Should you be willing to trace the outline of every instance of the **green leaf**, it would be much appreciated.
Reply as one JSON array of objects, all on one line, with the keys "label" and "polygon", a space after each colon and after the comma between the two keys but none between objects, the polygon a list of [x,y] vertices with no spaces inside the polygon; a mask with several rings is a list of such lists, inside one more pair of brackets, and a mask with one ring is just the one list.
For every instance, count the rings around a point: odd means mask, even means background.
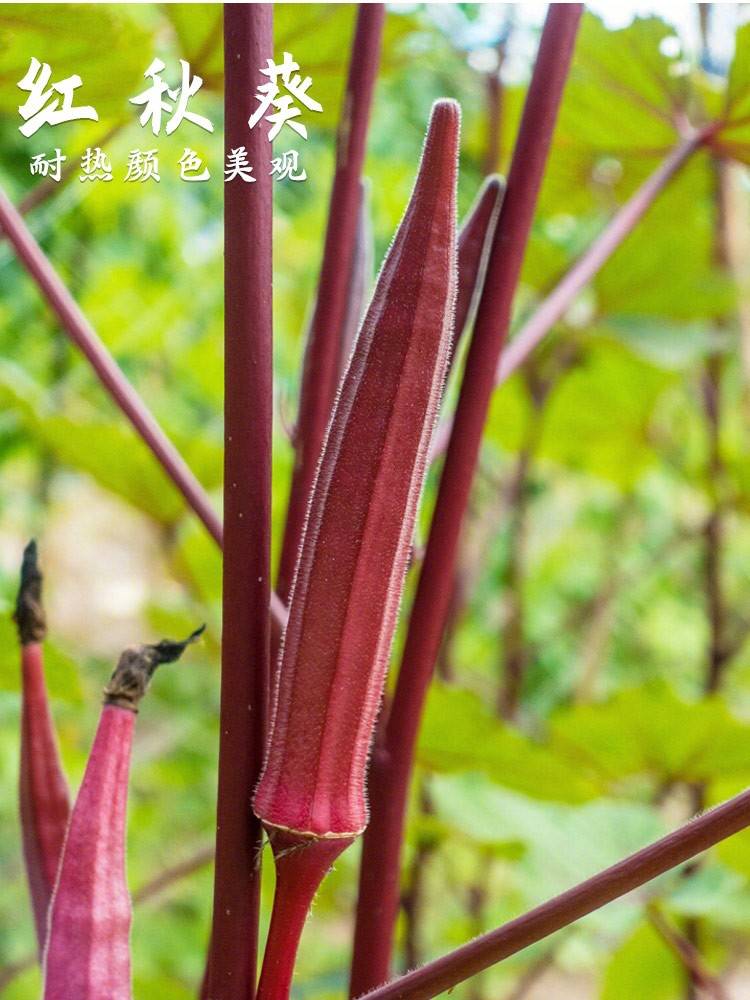
[{"label": "green leaf", "polygon": [[750,927],[750,890],[746,879],[719,864],[713,864],[701,868],[689,877],[680,880],[669,898],[669,906],[684,917],[706,919],[722,927],[730,929],[747,931]]},{"label": "green leaf", "polygon": [[[101,485],[160,522],[169,525],[180,519],[186,510],[185,502],[154,457],[123,418],[111,422],[93,416],[76,417],[47,413],[43,403],[43,391],[18,367],[6,362],[0,365],[0,401],[8,408],[16,411],[27,432],[52,452],[61,463],[87,473]],[[190,467],[209,489],[218,485],[221,480],[221,448],[218,442],[202,437],[176,439],[176,444]]]},{"label": "green leaf", "polygon": [[674,29],[658,17],[635,18],[626,28],[613,31],[606,28],[601,20],[588,12],[582,22],[578,37],[569,97],[560,126],[564,134],[572,121],[567,115],[572,115],[579,143],[606,151],[631,148],[637,151],[649,146],[670,145],[675,139],[674,112],[687,102],[687,89],[684,78],[675,71],[680,54],[664,55],[661,46],[665,39],[675,37]]},{"label": "green leaf", "polygon": [[568,375],[550,399],[540,450],[540,454],[573,468],[599,476],[623,487],[630,487],[655,458],[649,442],[649,425],[655,403],[670,381],[669,376],[626,352],[610,350],[592,350],[581,365]]},{"label": "green leaf", "polygon": [[571,74],[566,87],[550,162],[542,191],[541,204],[544,213],[558,212],[577,213],[605,200],[624,200],[679,138],[674,123],[676,111],[688,103],[689,90],[685,79],[674,69],[680,64],[679,55],[667,56],[660,51],[660,42],[676,33],[666,22],[654,17],[634,19],[628,27],[615,31],[608,30],[596,15],[587,12],[581,22]]},{"label": "green leaf", "polygon": [[220,89],[223,84],[223,10],[212,4],[170,4],[164,6],[163,10],[176,33],[182,56],[190,62],[192,72],[204,78],[205,86]]},{"label": "green leaf", "polygon": [[551,741],[558,753],[614,783],[627,777],[647,776],[658,782],[673,780],[700,782],[734,773],[750,771],[750,726],[734,717],[719,696],[689,703],[664,684],[654,684],[623,691],[606,702],[577,706],[559,711],[551,721]]},{"label": "green leaf", "polygon": [[581,774],[576,766],[558,758],[545,747],[532,741],[499,721],[479,699],[470,692],[435,684],[431,690],[420,735],[418,754],[420,763],[430,770],[440,772],[481,771],[498,783],[538,798],[580,803],[597,795],[597,784]]},{"label": "green leaf", "polygon": [[685,993],[685,974],[679,961],[651,925],[643,922],[614,953],[606,968],[600,1000],[676,1000]]},{"label": "green leaf", "polygon": [[[44,644],[44,671],[49,697],[77,704],[83,703],[83,694],[77,665],[73,659],[48,637]],[[20,652],[15,627],[9,612],[0,617],[0,647],[3,651],[0,661],[0,691],[20,692]]]},{"label": "green leaf", "polygon": [[[142,16],[130,7],[117,4],[101,4],[94,7],[83,7],[77,4],[21,4],[17,5],[0,5],[0,77],[4,85],[0,89],[0,114],[11,116],[21,124],[17,109],[26,95],[15,86],[26,74],[32,56],[51,65],[53,82],[78,73],[83,84],[75,92],[75,105],[91,105],[97,110],[100,120],[126,117],[129,112],[128,99],[137,94],[150,58],[152,40],[141,24]],[[116,52],[116,85],[113,85],[112,59]],[[41,130],[37,137],[51,134],[48,127]]]},{"label": "green leaf", "polygon": [[[579,472],[596,476],[623,489],[631,488],[658,457],[649,437],[652,418],[657,402],[675,380],[675,374],[660,369],[636,356],[626,348],[602,340],[593,343],[578,365],[561,380],[548,399],[537,455]],[[499,388],[493,399],[485,439],[513,452],[521,446],[525,427],[531,415],[527,396],[517,376]]]},{"label": "green leaf", "polygon": [[[614,313],[646,316],[657,316],[673,320],[695,321],[699,317],[715,317],[730,309],[736,297],[731,282],[717,268],[715,260],[715,232],[714,180],[707,153],[699,151],[660,194],[642,221],[611,257],[594,281],[596,316],[604,318]],[[689,232],[683,223],[690,217]]]},{"label": "green leaf", "polygon": [[630,314],[611,315],[602,326],[602,331],[614,337],[643,359],[664,369],[679,371],[688,369],[716,350],[716,338],[702,321],[679,323]]},{"label": "green leaf", "polygon": [[430,781],[430,793],[438,815],[444,822],[473,840],[483,844],[515,843],[537,852],[556,868],[560,877],[552,880],[563,886],[567,878],[582,878],[621,859],[625,855],[646,845],[664,832],[663,824],[653,809],[643,805],[604,800],[575,805],[546,802],[500,787],[485,775],[474,772],[460,775],[437,775]]},{"label": "green leaf", "polygon": [[738,28],[735,38],[735,53],[729,72],[724,114],[726,121],[719,134],[718,139],[727,145],[735,158],[745,163],[750,162],[750,24],[744,24]]},{"label": "green leaf", "polygon": [[[659,838],[664,832],[664,825],[656,811],[648,806],[604,799],[579,805],[544,802],[499,787],[484,775],[472,773],[459,775],[438,775],[430,781],[430,794],[438,819],[463,836],[484,846],[496,846],[509,854],[514,848],[521,858],[514,874],[530,906],[569,888]],[[643,904],[636,897],[609,910],[597,924],[621,931]]]}]

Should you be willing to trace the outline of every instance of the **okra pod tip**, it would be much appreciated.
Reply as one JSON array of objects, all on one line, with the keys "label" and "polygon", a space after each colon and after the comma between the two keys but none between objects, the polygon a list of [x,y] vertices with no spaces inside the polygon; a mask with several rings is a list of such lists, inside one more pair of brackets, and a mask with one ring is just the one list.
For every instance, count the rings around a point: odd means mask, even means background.
[{"label": "okra pod tip", "polygon": [[38,562],[37,542],[32,538],[25,547],[22,560],[19,589],[13,618],[17,626],[21,646],[42,642],[46,634],[46,619],[42,603],[42,576]]},{"label": "okra pod tip", "polygon": [[183,641],[163,640],[155,644],[144,644],[128,647],[122,653],[115,669],[104,691],[104,704],[117,706],[134,712],[138,712],[138,705],[146,691],[153,675],[158,666],[178,660],[188,645],[194,643],[204,633],[205,625],[201,625]]}]

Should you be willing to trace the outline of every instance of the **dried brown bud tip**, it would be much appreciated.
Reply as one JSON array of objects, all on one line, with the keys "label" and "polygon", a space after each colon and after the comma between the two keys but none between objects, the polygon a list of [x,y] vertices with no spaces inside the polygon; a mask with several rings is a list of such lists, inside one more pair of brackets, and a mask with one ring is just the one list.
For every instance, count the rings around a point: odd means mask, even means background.
[{"label": "dried brown bud tip", "polygon": [[42,575],[38,565],[36,540],[31,540],[24,549],[19,588],[15,611],[13,618],[16,623],[21,644],[25,645],[42,642],[46,634],[46,623],[42,600]]},{"label": "dried brown bud tip", "polygon": [[132,646],[124,650],[104,692],[104,704],[111,704],[137,713],[139,703],[147,689],[153,674],[159,665],[178,660],[188,645],[196,641],[206,628],[204,624],[183,641],[163,640],[155,644]]}]

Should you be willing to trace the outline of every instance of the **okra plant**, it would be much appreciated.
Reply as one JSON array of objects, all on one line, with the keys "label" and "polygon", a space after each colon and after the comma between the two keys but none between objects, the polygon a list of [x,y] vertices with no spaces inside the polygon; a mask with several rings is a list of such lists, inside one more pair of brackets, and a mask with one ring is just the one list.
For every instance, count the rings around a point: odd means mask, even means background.
[{"label": "okra plant", "polygon": [[[750,791],[707,811],[701,787],[693,821],[577,885],[417,969],[393,976],[394,937],[402,894],[405,824],[424,703],[447,633],[459,576],[459,547],[491,399],[496,386],[519,368],[695,153],[730,154],[729,118],[675,115],[675,145],[504,346],[583,12],[580,4],[549,5],[506,179],[490,172],[460,228],[456,223],[462,110],[453,99],[437,99],[427,123],[421,160],[413,165],[413,189],[366,306],[368,231],[364,158],[387,12],[381,4],[362,4],[358,11],[336,144],[335,170],[317,296],[304,356],[293,468],[277,578],[271,586],[272,352],[272,181],[227,186],[225,221],[225,466],[223,524],[191,471],[111,356],[8,198],[0,191],[0,227],[68,335],[224,554],[220,739],[213,909],[201,1000],[285,1000],[293,993],[298,946],[320,885],[342,853],[361,840],[349,993],[375,1000],[423,1000],[440,995],[750,826]],[[79,790],[71,806],[46,693],[43,654],[46,629],[37,546],[31,541],[24,552],[15,616],[21,651],[20,813],[25,864],[46,1000],[131,1000],[131,902],[126,879],[127,807],[131,751],[139,705],[157,666],[175,661],[201,635],[126,648],[106,686],[100,720]],[[269,157],[270,140],[258,129],[246,140],[248,102],[273,51],[273,9],[267,4],[231,4],[223,10],[226,151],[246,141],[257,160]],[[268,840],[276,875],[269,929],[259,932],[260,889],[274,874],[260,863]],[[424,545],[416,535],[420,499],[431,466],[437,483]],[[518,667],[507,679],[500,708],[510,725],[519,703]],[[676,942],[695,982],[706,982],[695,943]],[[394,643],[407,577],[412,585],[402,623],[403,641]],[[546,385],[533,383],[533,400],[544,399]]]}]

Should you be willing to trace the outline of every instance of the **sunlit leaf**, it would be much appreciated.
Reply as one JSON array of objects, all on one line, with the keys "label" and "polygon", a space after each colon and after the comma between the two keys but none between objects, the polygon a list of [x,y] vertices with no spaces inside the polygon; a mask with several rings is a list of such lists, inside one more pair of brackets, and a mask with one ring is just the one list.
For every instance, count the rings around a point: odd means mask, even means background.
[{"label": "sunlit leaf", "polygon": [[499,722],[476,696],[466,691],[435,685],[431,691],[420,736],[418,753],[420,762],[429,769],[440,772],[480,771],[506,787],[540,798],[571,802],[584,801],[597,795],[597,785],[582,775],[576,767],[559,759],[545,747],[534,743],[513,729]]}]

